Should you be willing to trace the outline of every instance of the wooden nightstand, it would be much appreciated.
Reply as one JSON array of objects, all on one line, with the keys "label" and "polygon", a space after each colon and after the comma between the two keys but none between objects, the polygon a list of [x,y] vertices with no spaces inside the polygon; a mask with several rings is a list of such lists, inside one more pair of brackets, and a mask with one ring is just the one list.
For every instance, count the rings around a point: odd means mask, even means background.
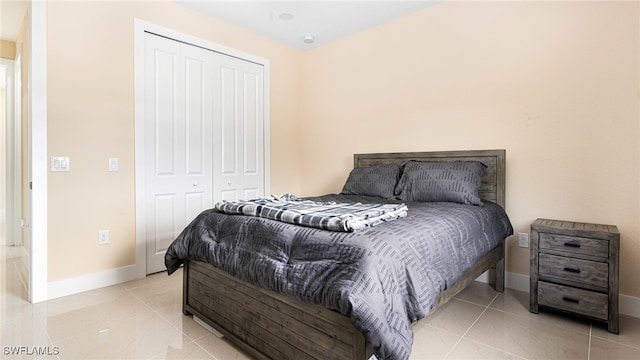
[{"label": "wooden nightstand", "polygon": [[619,239],[620,235],[616,226],[543,219],[537,219],[531,226],[530,273],[530,311],[538,314],[538,306],[553,308],[585,316],[608,323],[608,332],[619,334],[618,297],[619,259]]}]

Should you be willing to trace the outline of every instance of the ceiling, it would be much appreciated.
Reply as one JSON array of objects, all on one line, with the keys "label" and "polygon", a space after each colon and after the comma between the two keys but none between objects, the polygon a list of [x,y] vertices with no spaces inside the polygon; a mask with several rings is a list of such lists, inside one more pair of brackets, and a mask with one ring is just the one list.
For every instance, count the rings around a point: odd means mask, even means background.
[{"label": "ceiling", "polygon": [[[257,33],[273,40],[302,51],[314,48],[366,29],[439,3],[445,0],[417,0],[411,1],[399,0],[393,1],[371,0],[341,1],[333,0],[315,1],[311,0],[289,1],[258,1],[236,0],[232,1],[172,0],[184,6]],[[313,36],[313,42],[309,43],[304,41],[305,36]]]},{"label": "ceiling", "polygon": [[[375,0],[353,0],[349,1],[327,0],[320,1],[306,0],[293,1],[239,0],[171,0],[181,5],[249,30],[296,49],[307,50],[323,45],[341,38],[436,4],[445,0],[416,0],[412,1],[400,0],[391,1]],[[0,0],[0,39],[15,41],[29,5],[30,0]],[[313,36],[313,42],[308,43],[303,40],[305,36]]]}]

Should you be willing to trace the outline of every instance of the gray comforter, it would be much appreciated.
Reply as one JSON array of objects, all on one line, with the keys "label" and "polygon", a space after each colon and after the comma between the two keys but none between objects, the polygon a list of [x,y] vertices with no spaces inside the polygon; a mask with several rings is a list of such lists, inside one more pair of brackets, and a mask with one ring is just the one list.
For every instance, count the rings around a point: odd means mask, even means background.
[{"label": "gray comforter", "polygon": [[[167,250],[165,263],[170,275],[188,258],[209,263],[245,281],[309,303],[320,304],[350,317],[354,326],[361,331],[379,359],[407,359],[410,355],[413,339],[411,323],[429,314],[440,293],[451,285],[481,257],[504,241],[514,231],[502,207],[486,201],[484,206],[464,205],[452,203],[407,203],[409,209],[407,217],[352,233],[340,233],[298,226],[267,219],[237,215],[226,215],[214,209],[205,211],[189,224]],[[311,199],[317,201],[376,203],[382,200],[377,198],[347,195],[328,195]]]}]

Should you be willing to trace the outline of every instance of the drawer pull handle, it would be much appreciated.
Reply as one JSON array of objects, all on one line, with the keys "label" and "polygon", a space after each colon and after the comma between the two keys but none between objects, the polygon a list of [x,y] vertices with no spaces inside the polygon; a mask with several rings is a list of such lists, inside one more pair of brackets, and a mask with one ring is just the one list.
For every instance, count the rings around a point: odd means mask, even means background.
[{"label": "drawer pull handle", "polygon": [[577,299],[565,296],[564,297],[563,295],[562,300],[573,303],[579,303],[579,300]]},{"label": "drawer pull handle", "polygon": [[570,272],[573,273],[579,273],[581,272],[580,269],[577,269],[568,267],[564,267],[564,271]]},{"label": "drawer pull handle", "polygon": [[565,241],[564,246],[576,248],[580,248],[581,245],[579,244],[567,242],[566,243]]}]

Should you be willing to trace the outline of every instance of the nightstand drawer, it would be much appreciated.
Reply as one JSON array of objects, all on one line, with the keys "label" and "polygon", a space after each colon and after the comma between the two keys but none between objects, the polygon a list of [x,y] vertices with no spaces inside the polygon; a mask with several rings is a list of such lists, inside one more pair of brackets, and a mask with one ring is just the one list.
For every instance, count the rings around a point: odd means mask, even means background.
[{"label": "nightstand drawer", "polygon": [[568,253],[579,254],[604,258],[605,259],[609,257],[609,241],[597,239],[562,235],[549,233],[539,233],[539,245],[541,250],[549,250],[560,251]]},{"label": "nightstand drawer", "polygon": [[606,291],[608,288],[608,264],[606,263],[572,258],[540,253],[539,256],[539,276],[542,278],[547,277],[551,277],[555,280],[560,279],[559,281],[565,280],[577,282],[597,287]]},{"label": "nightstand drawer", "polygon": [[608,295],[596,292],[560,285],[539,281],[538,286],[538,300],[539,304],[572,312],[607,321],[608,317]]}]

